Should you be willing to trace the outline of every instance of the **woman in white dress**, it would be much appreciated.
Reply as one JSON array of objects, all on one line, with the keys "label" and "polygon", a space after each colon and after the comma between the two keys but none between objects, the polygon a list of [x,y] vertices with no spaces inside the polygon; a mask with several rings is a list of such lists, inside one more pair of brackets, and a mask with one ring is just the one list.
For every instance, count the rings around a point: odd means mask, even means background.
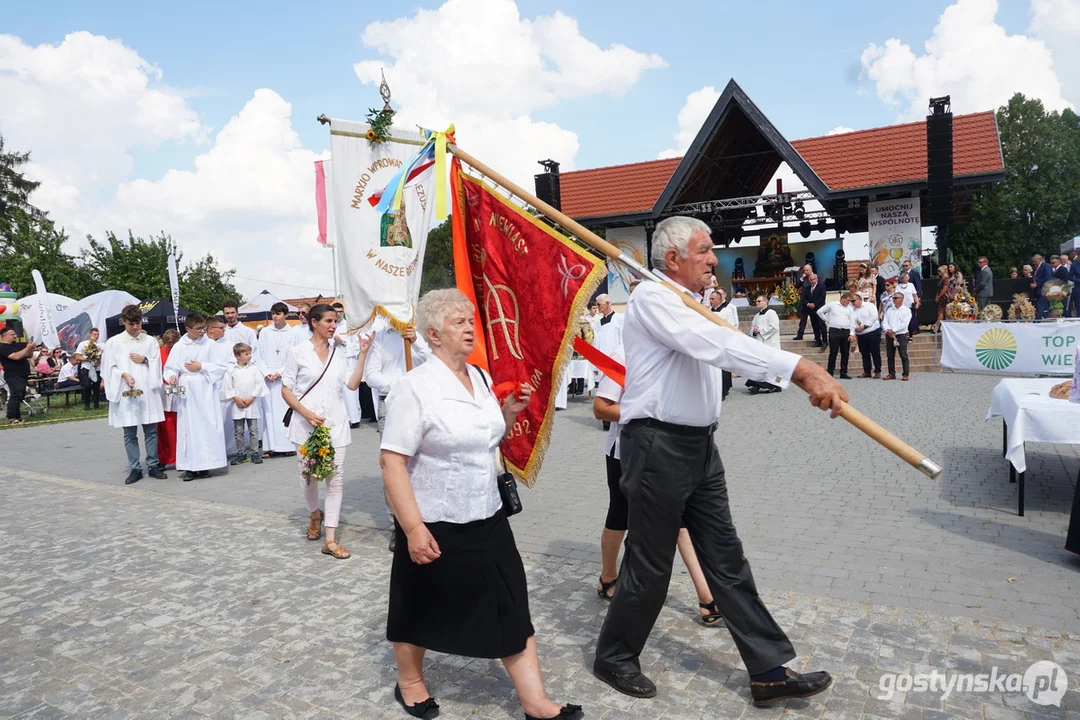
[{"label": "woman in white dress", "polygon": [[474,306],[458,289],[428,292],[417,305],[418,331],[427,339],[431,354],[426,362],[397,381],[387,399],[387,413],[380,458],[386,490],[395,516],[396,543],[390,583],[387,637],[393,644],[397,668],[396,699],[412,717],[436,718],[439,707],[425,688],[422,662],[427,650],[469,657],[500,658],[511,677],[527,719],[582,718],[580,706],[554,704],[544,691],[534,631],[529,611],[526,576],[497,486],[496,449],[532,396],[528,385],[498,402],[489,375],[466,361],[475,344]]},{"label": "woman in white dress", "polygon": [[[321,526],[325,521],[326,539],[321,552],[338,559],[350,558],[350,552],[336,541],[336,535],[343,493],[343,468],[347,446],[351,443],[351,432],[341,389],[344,385],[354,392],[358,389],[362,378],[370,339],[360,336],[360,352],[356,365],[350,374],[345,354],[333,342],[337,324],[337,314],[330,305],[321,303],[311,308],[306,317],[312,336],[290,348],[282,376],[282,397],[293,411],[288,430],[288,437],[298,449],[309,437],[316,426],[329,426],[334,450],[334,474],[326,480],[325,512],[319,508],[318,482],[301,479],[310,520],[307,536],[308,540],[318,540],[321,535]],[[297,454],[299,461],[303,463],[303,455]]]}]

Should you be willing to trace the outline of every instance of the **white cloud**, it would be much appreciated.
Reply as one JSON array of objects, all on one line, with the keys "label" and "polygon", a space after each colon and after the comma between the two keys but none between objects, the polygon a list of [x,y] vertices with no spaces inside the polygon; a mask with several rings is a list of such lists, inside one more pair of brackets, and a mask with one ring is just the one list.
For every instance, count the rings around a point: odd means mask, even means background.
[{"label": "white cloud", "polygon": [[[881,46],[871,43],[861,54],[863,76],[874,82],[879,98],[899,111],[901,120],[925,117],[930,97],[951,95],[954,112],[963,113],[998,108],[1016,92],[1041,99],[1048,110],[1070,107],[1055,68],[1063,68],[1043,41],[1023,35],[1010,35],[995,20],[998,8],[997,0],[958,0],[943,12],[931,36],[924,44],[925,54],[918,55],[899,38],[890,38]],[[1046,13],[1036,15],[1036,22],[1043,24],[1043,18],[1070,15],[1075,0],[1035,0],[1038,5],[1051,8]],[[1070,13],[1060,12],[1056,8],[1068,6]]]},{"label": "white cloud", "polygon": [[[101,237],[106,230],[147,236],[161,231],[170,232],[190,261],[211,251],[224,268],[236,267],[238,275],[304,287],[266,286],[280,296],[307,294],[304,288],[331,289],[330,254],[315,243],[312,150],[304,148],[291,123],[292,106],[272,89],[256,89],[237,114],[214,137],[185,99],[189,94],[163,84],[163,71],[117,40],[76,31],[56,45],[29,46],[17,37],[0,35],[0,126],[9,148],[34,152],[28,174],[44,183],[32,199],[66,227],[76,243],[85,233]],[[615,44],[603,49],[582,35],[575,19],[560,13],[526,20],[511,0],[449,0],[440,8],[365,27],[361,39],[384,60],[368,58],[354,66],[360,81],[376,87],[383,66],[392,85],[398,126],[442,127],[457,121],[459,142],[477,156],[529,188],[538,160],[550,157],[572,168],[579,141],[574,133],[555,124],[534,119],[531,114],[567,99],[625,92],[646,70],[665,66],[662,58]],[[150,151],[170,141],[203,145],[193,161],[152,178],[133,178],[134,150]],[[246,296],[264,288],[262,282],[241,280],[236,283]]]},{"label": "white cloud", "polygon": [[829,136],[854,132],[855,130],[849,127],[843,125],[839,125],[828,132],[827,135]]},{"label": "white cloud", "polygon": [[31,47],[14,36],[0,34],[0,131],[11,149],[30,149],[33,154],[27,175],[44,182],[34,200],[51,209],[79,212],[81,206],[91,204],[132,171],[131,148],[152,147],[167,141],[200,141],[207,131],[179,92],[161,84],[162,71],[119,41],[82,32],[69,33],[60,44]]},{"label": "white cloud", "polygon": [[1052,52],[1055,66],[1061,71],[1059,75],[1062,85],[1064,97],[1071,99],[1074,104],[1080,103],[1080,0],[1032,0],[1031,5],[1032,16],[1029,31],[1045,43]]},{"label": "white cloud", "polygon": [[713,108],[721,93],[712,86],[707,86],[689,94],[677,117],[678,128],[674,138],[674,146],[658,153],[658,159],[679,157],[685,154]]},{"label": "white cloud", "polygon": [[458,128],[457,139],[463,148],[514,180],[531,187],[532,176],[540,170],[535,161],[551,157],[570,170],[578,147],[577,135],[556,125],[534,120],[531,113],[568,99],[606,93],[620,94],[633,85],[645,70],[666,66],[661,56],[638,52],[617,43],[603,49],[582,35],[575,19],[558,12],[531,20],[521,17],[512,0],[449,0],[436,10],[418,10],[414,15],[366,26],[361,40],[386,60],[365,59],[353,67],[362,82],[376,88],[383,68],[393,93],[392,103],[399,112],[396,123],[441,129],[453,121]]}]

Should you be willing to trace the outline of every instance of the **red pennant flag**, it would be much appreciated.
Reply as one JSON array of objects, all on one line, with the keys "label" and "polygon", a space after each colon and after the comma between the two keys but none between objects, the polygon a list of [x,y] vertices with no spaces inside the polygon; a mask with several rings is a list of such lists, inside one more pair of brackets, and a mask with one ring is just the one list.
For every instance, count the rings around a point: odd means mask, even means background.
[{"label": "red pennant flag", "polygon": [[576,322],[607,269],[603,261],[583,251],[568,239],[476,178],[464,173],[455,159],[451,174],[454,196],[453,227],[455,271],[458,286],[478,307],[477,339],[484,338],[487,366],[496,384],[526,382],[535,389],[531,401],[500,445],[508,467],[530,488],[535,482],[549,440],[554,414],[554,398],[571,353],[571,340],[577,330]]},{"label": "red pennant flag", "polygon": [[610,378],[621,387],[625,388],[625,366],[608,356],[579,336],[573,340],[573,346],[576,351],[601,371],[605,376]]}]

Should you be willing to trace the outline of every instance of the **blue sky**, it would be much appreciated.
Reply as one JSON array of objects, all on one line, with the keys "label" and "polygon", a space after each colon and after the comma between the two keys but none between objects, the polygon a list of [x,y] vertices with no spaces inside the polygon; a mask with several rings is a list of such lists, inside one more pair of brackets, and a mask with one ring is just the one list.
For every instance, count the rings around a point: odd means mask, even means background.
[{"label": "blue sky", "polygon": [[[524,0],[518,3],[523,18],[560,11],[578,19],[583,34],[602,48],[617,42],[639,51],[662,55],[669,67],[648,72],[624,95],[571,99],[533,113],[535,119],[554,122],[577,133],[581,143],[577,166],[590,167],[649,159],[670,145],[678,110],[689,93],[711,84],[719,90],[733,76],[789,140],[824,134],[839,125],[860,129],[895,123],[898,113],[877,99],[868,83],[859,80],[859,56],[867,44],[892,37],[927,38],[949,1],[931,0],[897,3],[826,2],[809,12],[806,3],[686,2],[539,2]],[[165,83],[190,94],[190,104],[212,128],[219,129],[257,87],[273,88],[294,106],[294,126],[308,148],[328,149],[328,135],[313,119],[319,113],[358,118],[380,101],[372,88],[360,84],[352,70],[352,62],[379,57],[360,42],[360,31],[371,22],[409,15],[418,8],[436,8],[442,3],[381,3],[189,2],[176,4],[52,2],[45,5],[18,3],[8,7],[2,31],[19,36],[26,44],[58,43],[68,31],[84,30],[121,40],[163,71]],[[154,175],[192,155],[189,148],[157,148],[151,153],[137,153],[137,174]],[[1027,2],[1003,1],[997,19],[1009,32],[1022,32],[1028,21]]]},{"label": "blue sky", "polygon": [[358,120],[381,103],[374,85],[361,82],[353,64],[372,60],[386,71],[404,121],[432,127],[455,120],[462,146],[524,184],[547,156],[578,169],[646,160],[683,151],[711,105],[710,85],[718,91],[733,77],[788,139],[880,126],[924,116],[928,96],[951,93],[956,113],[994,109],[1018,89],[1058,108],[1080,103],[1080,0],[911,0],[906,3],[703,2],[519,1],[501,0],[450,0],[418,4],[374,3],[189,2],[170,5],[128,2],[88,3],[60,0],[46,4],[8,3],[0,27],[0,130],[10,147],[33,151],[30,175],[44,182],[34,199],[70,232],[75,246],[85,234],[171,232],[192,257],[213,251],[223,264],[266,282],[320,289],[327,287],[327,255],[311,245],[314,229],[311,162],[329,151],[329,132],[314,119],[319,113]]}]

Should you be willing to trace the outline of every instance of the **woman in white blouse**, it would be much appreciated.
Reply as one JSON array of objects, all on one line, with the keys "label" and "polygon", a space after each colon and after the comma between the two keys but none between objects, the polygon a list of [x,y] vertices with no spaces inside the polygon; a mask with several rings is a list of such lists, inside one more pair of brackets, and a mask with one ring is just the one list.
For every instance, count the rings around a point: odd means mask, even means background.
[{"label": "woman in white blouse", "polygon": [[[346,447],[351,443],[351,433],[341,389],[344,384],[353,392],[359,388],[371,339],[360,336],[360,354],[355,367],[350,374],[345,353],[333,345],[337,322],[337,312],[328,304],[319,303],[310,309],[307,318],[312,337],[298,343],[289,349],[282,377],[282,397],[293,412],[286,435],[299,448],[319,425],[329,426],[335,454],[333,475],[326,480],[325,514],[319,507],[318,482],[301,479],[310,520],[307,536],[308,540],[319,540],[321,533],[321,525],[325,519],[326,538],[322,552],[338,559],[348,559],[351,553],[335,540],[343,493],[343,469]],[[268,418],[268,422],[282,422],[282,418]],[[303,456],[298,453],[297,458],[303,463]]]},{"label": "woman in white blouse", "polygon": [[390,585],[387,637],[393,644],[397,668],[396,699],[412,717],[434,718],[439,708],[423,683],[422,664],[426,649],[470,657],[501,658],[516,689],[527,718],[582,718],[580,706],[557,706],[544,692],[528,601],[525,572],[496,485],[497,468],[496,449],[530,399],[532,390],[527,385],[500,404],[492,393],[490,376],[466,362],[475,345],[474,306],[459,290],[449,289],[428,292],[417,305],[418,329],[431,350],[428,361],[397,381],[386,401],[387,415],[380,448],[384,481],[396,520],[396,543]]}]

